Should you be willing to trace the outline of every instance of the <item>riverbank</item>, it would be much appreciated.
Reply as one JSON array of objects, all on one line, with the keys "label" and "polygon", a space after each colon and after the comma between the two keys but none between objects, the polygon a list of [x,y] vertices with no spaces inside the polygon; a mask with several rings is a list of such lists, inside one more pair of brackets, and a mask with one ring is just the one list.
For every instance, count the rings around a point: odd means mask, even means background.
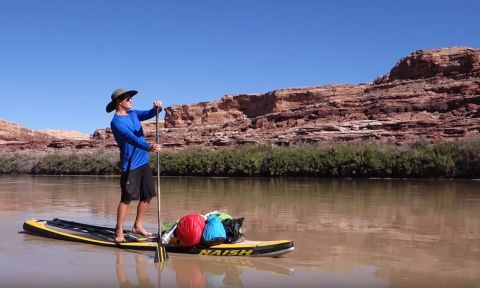
[{"label": "riverbank", "polygon": [[[196,148],[161,153],[160,161],[162,175],[181,176],[269,176],[350,177],[411,178],[480,178],[480,140],[465,140],[435,144],[419,142],[406,146],[372,143],[345,144],[339,145],[309,145],[290,147],[250,146],[212,150]],[[95,151],[77,152],[31,153],[26,151],[0,154],[0,174],[69,175],[118,175],[120,171],[118,164],[118,152],[100,149]],[[151,166],[155,167],[155,157],[151,157]]]}]

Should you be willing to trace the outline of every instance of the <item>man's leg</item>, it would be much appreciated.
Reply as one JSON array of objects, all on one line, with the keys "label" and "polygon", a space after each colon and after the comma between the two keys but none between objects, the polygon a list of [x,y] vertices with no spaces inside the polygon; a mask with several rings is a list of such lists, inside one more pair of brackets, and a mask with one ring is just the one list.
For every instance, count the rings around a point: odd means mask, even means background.
[{"label": "man's leg", "polygon": [[123,232],[123,228],[125,219],[127,214],[128,208],[130,202],[126,202],[120,201],[117,210],[117,220],[116,229],[115,242],[124,242],[125,240]]},{"label": "man's leg", "polygon": [[133,229],[133,232],[136,233],[146,236],[150,236],[153,234],[151,233],[146,231],[143,227],[143,223],[144,217],[149,206],[152,198],[148,198],[144,200],[140,200],[137,207],[137,213]]}]

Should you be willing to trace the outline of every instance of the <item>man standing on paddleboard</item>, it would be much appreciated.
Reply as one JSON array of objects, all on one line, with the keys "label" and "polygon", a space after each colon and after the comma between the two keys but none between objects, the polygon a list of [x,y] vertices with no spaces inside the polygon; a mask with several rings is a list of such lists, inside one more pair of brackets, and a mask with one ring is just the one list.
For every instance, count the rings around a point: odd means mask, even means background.
[{"label": "man standing on paddleboard", "polygon": [[132,110],[132,97],[139,92],[132,90],[116,89],[111,96],[111,101],[106,107],[107,114],[115,110],[116,112],[111,122],[111,129],[120,150],[121,170],[122,170],[120,182],[121,190],[121,199],[118,206],[117,213],[117,218],[115,242],[125,242],[123,227],[129,205],[131,201],[139,200],[136,217],[132,231],[145,236],[151,236],[152,234],[144,229],[143,224],[143,220],[152,198],[156,196],[152,171],[149,165],[149,152],[160,152],[160,144],[150,144],[145,140],[143,130],[140,122],[156,116],[157,111],[161,111],[162,107],[162,103],[159,99],[153,102],[153,108],[149,110]]}]

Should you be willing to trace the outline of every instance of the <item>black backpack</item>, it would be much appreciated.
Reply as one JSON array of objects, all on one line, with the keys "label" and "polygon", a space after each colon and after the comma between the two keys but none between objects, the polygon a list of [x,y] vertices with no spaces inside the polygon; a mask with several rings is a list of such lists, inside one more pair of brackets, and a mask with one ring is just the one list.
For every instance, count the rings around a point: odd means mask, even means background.
[{"label": "black backpack", "polygon": [[226,219],[222,221],[222,223],[225,229],[226,233],[226,242],[229,243],[234,243],[243,240],[243,235],[240,230],[241,230],[242,224],[243,226],[244,217],[236,219]]}]

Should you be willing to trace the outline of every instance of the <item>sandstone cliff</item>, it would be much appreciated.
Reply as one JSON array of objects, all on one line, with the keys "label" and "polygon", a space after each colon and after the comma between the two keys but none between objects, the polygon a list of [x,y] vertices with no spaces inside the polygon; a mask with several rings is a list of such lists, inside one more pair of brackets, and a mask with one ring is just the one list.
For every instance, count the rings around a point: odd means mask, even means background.
[{"label": "sandstone cliff", "polygon": [[[228,95],[216,101],[185,105],[175,105],[166,109],[164,126],[161,130],[161,141],[164,147],[180,149],[193,146],[212,147],[257,144],[293,145],[305,143],[346,142],[368,140],[403,144],[420,140],[434,142],[475,137],[480,136],[480,49],[454,47],[429,50],[419,50],[398,61],[389,73],[370,82],[354,85],[341,84],[281,89],[262,94],[248,94]],[[109,129],[97,129],[90,140],[53,140],[48,143],[40,133],[34,142],[41,139],[37,148],[42,149],[77,148],[113,148],[115,144]],[[149,140],[153,141],[155,124],[150,122],[143,125]],[[26,148],[20,142],[15,148]]]},{"label": "sandstone cliff", "polygon": [[303,143],[312,143],[367,140],[390,142],[400,144],[420,140],[434,142],[478,136],[480,131],[480,49],[460,47],[432,50],[419,50],[400,60],[387,75],[378,78],[373,83],[354,85],[329,85],[275,90],[264,94],[248,95],[228,95],[217,101],[171,107],[166,109],[166,138],[171,141],[164,144],[181,147],[197,144],[210,146],[233,145],[249,143],[272,143],[280,145],[291,145]]},{"label": "sandstone cliff", "polygon": [[52,130],[48,129],[44,130],[33,130],[22,126],[18,124],[3,120],[0,120],[0,145],[7,146],[12,146],[14,147],[19,145],[24,147],[27,146],[36,147],[40,143],[47,144],[47,145],[55,141],[60,141],[63,139],[68,139],[74,141],[91,139],[88,135],[75,131],[70,131]]}]

